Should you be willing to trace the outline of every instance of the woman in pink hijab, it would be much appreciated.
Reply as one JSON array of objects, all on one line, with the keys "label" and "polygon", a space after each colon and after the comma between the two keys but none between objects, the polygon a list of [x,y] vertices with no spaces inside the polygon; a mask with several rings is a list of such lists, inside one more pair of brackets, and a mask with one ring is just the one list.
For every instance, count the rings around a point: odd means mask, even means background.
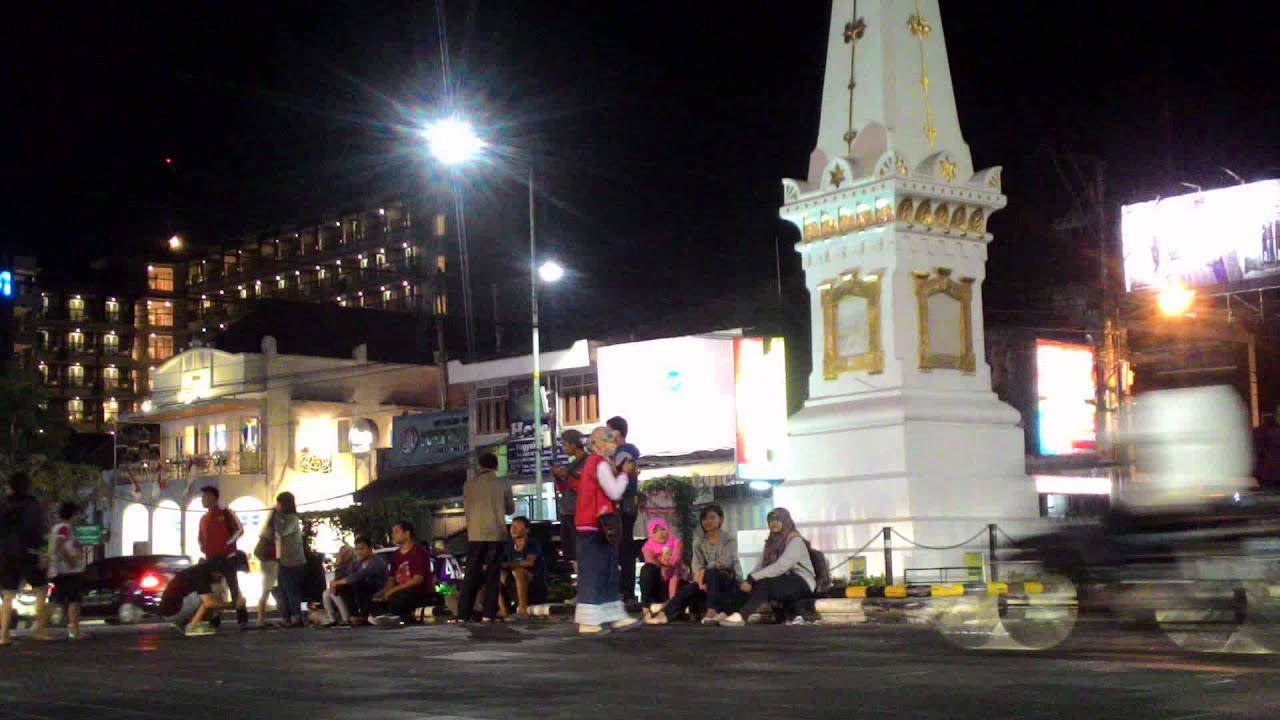
[{"label": "woman in pink hijab", "polygon": [[648,539],[641,549],[645,563],[640,575],[641,602],[655,613],[659,611],[665,601],[673,597],[686,578],[683,556],[682,542],[671,530],[669,524],[661,518],[651,518],[647,524]]}]

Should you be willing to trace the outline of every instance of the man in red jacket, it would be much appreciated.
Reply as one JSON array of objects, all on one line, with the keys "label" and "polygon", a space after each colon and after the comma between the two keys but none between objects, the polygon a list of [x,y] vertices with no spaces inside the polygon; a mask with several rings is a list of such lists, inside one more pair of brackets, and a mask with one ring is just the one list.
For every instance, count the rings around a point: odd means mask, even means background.
[{"label": "man in red jacket", "polygon": [[202,503],[207,512],[200,520],[198,539],[201,550],[211,567],[221,574],[226,583],[236,610],[237,621],[242,629],[247,628],[248,616],[244,598],[239,588],[236,571],[229,566],[228,557],[236,551],[236,543],[243,534],[243,526],[233,512],[220,506],[220,491],[214,486],[201,487]]}]

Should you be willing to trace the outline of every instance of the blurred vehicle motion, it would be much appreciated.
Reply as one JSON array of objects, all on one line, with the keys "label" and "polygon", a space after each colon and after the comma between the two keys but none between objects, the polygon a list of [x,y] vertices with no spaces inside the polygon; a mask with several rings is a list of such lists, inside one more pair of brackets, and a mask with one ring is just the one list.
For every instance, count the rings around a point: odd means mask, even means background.
[{"label": "blurred vehicle motion", "polygon": [[1135,473],[1114,499],[1110,512],[1098,522],[1074,525],[1021,540],[1000,558],[1002,568],[1016,569],[1033,582],[1011,583],[1007,594],[985,598],[960,598],[939,617],[939,627],[953,643],[976,649],[1048,649],[1069,637],[1081,602],[1123,619],[1155,624],[1175,645],[1190,650],[1213,652],[1280,652],[1280,496],[1258,491],[1251,474],[1250,432],[1243,404],[1231,387],[1206,387],[1152,392],[1136,398],[1121,442],[1131,450]]}]

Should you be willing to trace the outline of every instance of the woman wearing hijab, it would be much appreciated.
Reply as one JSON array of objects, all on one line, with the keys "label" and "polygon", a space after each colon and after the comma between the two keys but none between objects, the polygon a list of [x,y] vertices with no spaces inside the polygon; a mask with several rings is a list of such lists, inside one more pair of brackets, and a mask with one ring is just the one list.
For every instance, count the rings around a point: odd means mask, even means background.
[{"label": "woman wearing hijab", "polygon": [[701,622],[710,625],[717,624],[728,617],[744,597],[739,589],[741,578],[736,540],[723,528],[724,512],[721,506],[713,503],[705,507],[700,514],[701,535],[694,538],[692,557],[692,582],[685,584],[658,612],[646,611],[645,624],[661,625],[695,603],[705,600],[706,612]]},{"label": "woman wearing hijab", "polygon": [[807,543],[798,533],[789,511],[784,508],[776,508],[766,516],[770,533],[765,543],[760,563],[742,583],[741,590],[749,595],[739,611],[720,621],[721,625],[740,627],[759,608],[766,603],[775,603],[785,608],[813,594],[816,586],[815,574]]},{"label": "woman wearing hijab", "polygon": [[627,615],[621,598],[618,548],[607,540],[598,519],[603,513],[617,514],[617,502],[625,492],[630,472],[634,472],[634,462],[628,463],[615,470],[610,460],[616,451],[620,439],[616,432],[600,426],[591,434],[587,448],[591,454],[583,464],[575,489],[578,495],[575,517],[578,561],[578,592],[574,618],[582,635],[599,634],[607,629],[626,630],[639,627],[641,623]]},{"label": "woman wearing hijab", "polygon": [[662,518],[651,518],[647,524],[648,539],[642,548],[644,563],[640,576],[642,603],[653,613],[660,612],[663,602],[675,597],[680,586],[686,580],[682,541],[671,532],[669,524]]}]

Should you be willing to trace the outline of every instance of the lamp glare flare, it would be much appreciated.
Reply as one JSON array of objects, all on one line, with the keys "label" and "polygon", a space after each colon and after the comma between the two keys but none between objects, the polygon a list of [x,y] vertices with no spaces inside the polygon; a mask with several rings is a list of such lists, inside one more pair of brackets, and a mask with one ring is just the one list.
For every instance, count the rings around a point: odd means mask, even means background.
[{"label": "lamp glare flare", "polygon": [[447,118],[429,125],[424,132],[431,155],[445,165],[459,165],[474,157],[485,147],[485,143],[475,132],[470,124],[458,118]]},{"label": "lamp glare flare", "polygon": [[1184,315],[1190,307],[1196,294],[1194,290],[1187,287],[1182,283],[1177,281],[1172,281],[1163,287],[1157,295],[1157,304],[1161,313],[1166,316],[1175,317]]},{"label": "lamp glare flare", "polygon": [[538,273],[541,280],[546,283],[555,283],[562,279],[565,273],[565,269],[559,264],[553,261],[547,261],[538,267]]}]

